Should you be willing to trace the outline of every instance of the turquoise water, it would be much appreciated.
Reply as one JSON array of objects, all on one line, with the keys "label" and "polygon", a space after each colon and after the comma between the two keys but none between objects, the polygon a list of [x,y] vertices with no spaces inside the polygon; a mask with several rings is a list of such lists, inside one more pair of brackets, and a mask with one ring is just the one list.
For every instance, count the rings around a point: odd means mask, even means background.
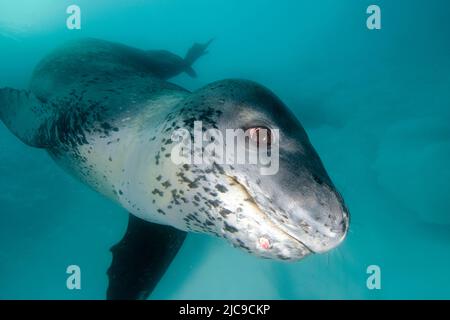
[{"label": "turquoise water", "polygon": [[[172,81],[189,89],[196,89],[212,81],[231,77],[255,80],[272,89],[293,111],[303,124],[334,182],[343,195],[352,215],[351,230],[345,242],[329,254],[311,256],[297,263],[283,263],[259,259],[232,248],[226,242],[203,235],[191,234],[151,298],[158,299],[270,298],[277,299],[345,299],[450,298],[450,168],[450,22],[448,1],[399,0],[393,1],[334,0],[226,1],[197,0],[99,1],[24,0],[0,0],[0,87],[25,88],[34,65],[54,47],[70,39],[91,36],[146,49],[168,49],[182,56],[193,42],[216,38],[208,54],[194,66],[200,77],[194,80],[182,74]],[[119,240],[126,228],[127,216],[121,209],[63,172],[45,152],[25,146],[0,124],[0,299],[104,299],[107,282],[106,272],[111,260],[109,248]],[[68,30],[65,25],[67,6],[74,3],[80,6],[82,13],[82,30]],[[382,29],[369,31],[366,26],[366,7],[375,3],[382,8]],[[71,291],[66,288],[66,266],[78,264],[82,271],[82,289]],[[381,269],[381,290],[369,290],[366,285],[368,265],[378,265]]]}]

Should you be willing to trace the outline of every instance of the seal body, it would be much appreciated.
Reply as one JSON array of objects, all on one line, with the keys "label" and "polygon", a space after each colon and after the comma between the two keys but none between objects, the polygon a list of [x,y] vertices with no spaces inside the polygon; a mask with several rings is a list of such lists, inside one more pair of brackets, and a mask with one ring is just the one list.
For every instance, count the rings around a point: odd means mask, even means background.
[{"label": "seal body", "polygon": [[[164,50],[147,51],[96,39],[85,39],[72,42],[56,50],[41,61],[34,71],[30,84],[30,90],[0,89],[0,119],[22,141],[30,146],[46,149],[53,159],[67,171],[97,191],[119,204],[130,213],[128,227],[123,239],[111,249],[113,257],[109,271],[109,287],[106,294],[109,299],[143,299],[151,293],[180,248],[188,232],[202,232],[223,238],[235,247],[261,257],[280,260],[299,260],[310,254],[326,252],[338,246],[345,238],[349,224],[349,215],[343,199],[333,184],[301,124],[277,96],[266,88],[252,81],[233,79],[218,81],[191,92],[166,80],[182,72],[197,76],[191,65],[205,53],[210,41],[204,44],[194,44],[184,58]],[[253,161],[239,162],[240,155]],[[233,141],[241,139],[236,147]]]},{"label": "seal body", "polygon": [[[348,212],[342,198],[333,184],[301,125],[283,103],[268,89],[251,81],[232,79],[215,82],[192,93],[165,80],[177,72],[191,72],[190,67],[195,59],[202,55],[207,45],[194,45],[183,60],[163,51],[146,51],[100,40],[88,39],[74,42],[56,50],[43,60],[34,70],[29,93],[5,89],[0,97],[6,107],[0,108],[0,116],[15,134],[28,144],[46,149],[58,164],[96,190],[119,204],[135,216],[149,222],[171,226],[183,231],[202,232],[224,238],[234,246],[262,257],[286,260],[298,260],[311,253],[328,251],[342,242],[347,232],[348,224]],[[196,122],[201,122],[206,130],[214,129],[225,136],[228,129],[242,129],[252,133],[265,129],[279,133],[268,140],[271,154],[277,153],[278,170],[273,175],[262,175],[265,164],[251,165],[213,160],[209,163],[174,163],[171,152],[178,142],[173,140],[173,133],[181,128],[192,130]],[[255,134],[251,134],[244,150],[251,153],[260,149],[259,141],[252,143]]]}]

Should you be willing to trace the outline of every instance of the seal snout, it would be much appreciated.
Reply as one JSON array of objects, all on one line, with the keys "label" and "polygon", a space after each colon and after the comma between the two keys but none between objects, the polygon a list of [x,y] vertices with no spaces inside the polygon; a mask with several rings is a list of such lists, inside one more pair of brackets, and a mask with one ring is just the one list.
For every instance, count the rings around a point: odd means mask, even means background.
[{"label": "seal snout", "polygon": [[312,250],[317,253],[324,253],[329,251],[339,246],[345,239],[348,232],[349,226],[349,216],[347,208],[343,204],[341,213],[334,214],[339,217],[329,225],[321,225],[321,228],[318,229],[318,233],[321,234],[322,241],[314,243],[312,246]]},{"label": "seal snout", "polygon": [[342,199],[334,190],[329,190],[327,201],[313,197],[306,197],[303,195],[295,201],[291,200],[287,200],[282,202],[293,204],[287,208],[280,209],[280,213],[273,216],[278,222],[278,227],[289,236],[314,253],[324,253],[333,249],[340,245],[344,240],[348,232],[349,226],[349,212]]},{"label": "seal snout", "polygon": [[328,212],[326,209],[322,212],[322,216],[326,216],[325,220],[318,219],[315,224],[316,228],[316,240],[309,243],[309,248],[316,253],[325,253],[339,246],[345,240],[349,226],[349,217],[348,210],[342,202],[339,209],[332,209]]}]

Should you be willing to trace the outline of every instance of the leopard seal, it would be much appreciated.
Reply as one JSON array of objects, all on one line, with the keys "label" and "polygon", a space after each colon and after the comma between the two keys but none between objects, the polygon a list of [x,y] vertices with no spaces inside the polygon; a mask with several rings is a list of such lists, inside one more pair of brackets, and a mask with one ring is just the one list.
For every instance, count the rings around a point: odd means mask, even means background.
[{"label": "leopard seal", "polygon": [[[120,205],[130,213],[128,229],[122,241],[112,248],[113,259],[109,272],[108,299],[132,299],[148,297],[183,242],[187,232],[201,232],[224,238],[234,246],[261,257],[282,260],[298,260],[310,254],[326,252],[339,245],[345,237],[349,226],[349,215],[343,199],[333,184],[301,124],[283,103],[268,89],[250,80],[230,79],[215,82],[191,92],[166,80],[182,72],[195,76],[192,65],[206,50],[210,43],[193,45],[184,59],[167,51],[145,51],[120,44],[97,39],[81,39],[69,43],[57,49],[42,60],[34,70],[28,90],[0,88],[0,118],[13,133],[29,146],[45,149],[60,166],[92,188]],[[197,120],[205,126],[222,131],[232,128],[278,130],[279,169],[275,175],[261,175],[257,165],[213,163],[209,165],[175,164],[171,157],[171,150],[174,146],[173,132],[181,128],[191,128]]]}]

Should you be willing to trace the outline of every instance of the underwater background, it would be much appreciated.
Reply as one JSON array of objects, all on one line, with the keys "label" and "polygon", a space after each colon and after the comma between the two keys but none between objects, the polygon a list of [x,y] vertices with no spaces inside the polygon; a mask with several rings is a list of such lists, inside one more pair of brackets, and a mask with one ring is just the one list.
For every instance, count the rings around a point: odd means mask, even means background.
[{"label": "underwater background", "polygon": [[[193,79],[184,74],[171,81],[193,90],[213,81],[226,78],[245,78],[259,82],[274,91],[299,118],[351,212],[350,234],[342,245],[329,253],[311,256],[300,262],[286,263],[259,259],[233,248],[224,241],[200,234],[191,234],[151,297],[155,299],[409,299],[450,299],[450,2],[445,0],[271,0],[129,0],[125,1],[51,0],[0,0],[0,87],[26,88],[32,71],[37,62],[55,47],[73,38],[95,37],[146,49],[166,49],[183,56],[192,43],[215,38],[207,55],[194,64],[199,78]],[[127,224],[127,214],[122,209],[63,172],[44,151],[25,146],[0,123],[0,299],[104,299],[107,285],[106,271],[111,261],[110,247],[121,239]],[[66,289],[66,267],[73,264],[81,266],[82,290]],[[381,7],[382,30],[368,30],[366,9],[372,3]],[[66,8],[72,4],[80,5],[82,16],[81,30],[68,30]],[[381,290],[369,290],[366,284],[370,264],[381,267]]]}]

